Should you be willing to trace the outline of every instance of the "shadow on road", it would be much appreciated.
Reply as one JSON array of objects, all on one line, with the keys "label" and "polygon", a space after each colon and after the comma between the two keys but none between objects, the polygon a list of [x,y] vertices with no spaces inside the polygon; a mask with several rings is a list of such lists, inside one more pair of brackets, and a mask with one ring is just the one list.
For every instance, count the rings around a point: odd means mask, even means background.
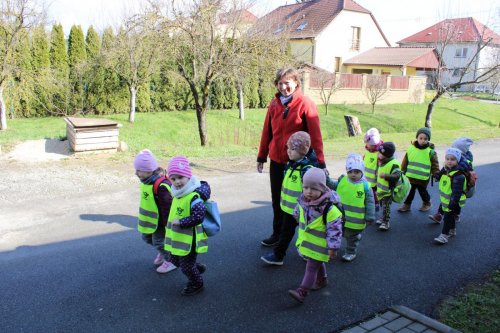
[{"label": "shadow on road", "polygon": [[137,216],[126,215],[118,214],[111,215],[99,214],[81,214],[80,217],[81,220],[86,220],[96,222],[116,223],[131,229],[135,229],[137,225]]}]

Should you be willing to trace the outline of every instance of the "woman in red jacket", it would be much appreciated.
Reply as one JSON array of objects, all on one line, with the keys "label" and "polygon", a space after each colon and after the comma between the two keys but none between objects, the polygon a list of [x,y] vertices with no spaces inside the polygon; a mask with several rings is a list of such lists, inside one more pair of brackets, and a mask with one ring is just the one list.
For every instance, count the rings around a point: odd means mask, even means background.
[{"label": "woman in red jacket", "polygon": [[290,68],[278,70],[274,82],[278,92],[273,100],[269,104],[263,128],[257,160],[257,171],[262,174],[263,168],[263,163],[267,162],[267,155],[270,159],[270,177],[273,213],[273,234],[260,243],[265,246],[275,246],[279,239],[282,222],[282,212],[280,206],[280,200],[281,188],[284,176],[284,168],[288,160],[286,143],[289,137],[297,131],[307,131],[311,138],[311,147],[316,152],[320,168],[326,169],[320,125],[317,109],[313,101],[301,93],[300,86],[300,78],[297,70]]}]

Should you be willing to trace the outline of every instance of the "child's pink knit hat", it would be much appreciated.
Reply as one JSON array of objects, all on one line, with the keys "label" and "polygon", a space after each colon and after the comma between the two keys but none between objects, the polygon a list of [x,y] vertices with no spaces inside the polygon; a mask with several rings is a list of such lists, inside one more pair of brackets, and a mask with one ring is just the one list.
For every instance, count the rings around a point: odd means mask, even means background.
[{"label": "child's pink knit hat", "polygon": [[189,162],[187,158],[183,156],[177,156],[173,158],[169,161],[167,173],[170,178],[173,175],[178,175],[190,178],[192,177],[192,171],[189,165]]},{"label": "child's pink knit hat", "polygon": [[140,153],[136,155],[134,162],[134,167],[136,170],[150,172],[155,171],[158,167],[157,161],[156,160],[152,152],[148,149],[143,149]]}]

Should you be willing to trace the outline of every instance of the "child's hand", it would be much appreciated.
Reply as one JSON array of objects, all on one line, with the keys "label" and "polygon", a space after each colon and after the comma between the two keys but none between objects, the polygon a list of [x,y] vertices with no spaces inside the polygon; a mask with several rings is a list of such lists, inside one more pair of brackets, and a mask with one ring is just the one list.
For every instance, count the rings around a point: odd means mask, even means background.
[{"label": "child's hand", "polygon": [[382,173],[379,174],[380,177],[384,179],[385,179],[386,175],[386,174],[382,172]]},{"label": "child's hand", "polygon": [[333,249],[329,249],[328,251],[329,257],[330,259],[334,259],[335,258],[337,254],[337,250]]},{"label": "child's hand", "polygon": [[180,227],[180,220],[179,219],[175,219],[172,221],[172,225],[179,225]]}]

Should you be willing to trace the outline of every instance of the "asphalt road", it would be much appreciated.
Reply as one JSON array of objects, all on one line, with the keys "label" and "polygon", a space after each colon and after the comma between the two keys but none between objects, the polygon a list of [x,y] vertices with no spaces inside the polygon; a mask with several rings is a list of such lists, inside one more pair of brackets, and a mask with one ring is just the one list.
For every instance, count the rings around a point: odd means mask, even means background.
[{"label": "asphalt road", "polygon": [[[392,228],[387,232],[379,232],[374,225],[366,229],[358,258],[350,264],[335,260],[328,265],[330,284],[326,289],[312,293],[301,306],[287,295],[287,290],[298,286],[304,273],[304,263],[291,247],[282,267],[268,267],[258,259],[269,250],[261,247],[259,242],[271,231],[271,211],[267,174],[245,173],[208,179],[212,185],[214,196],[223,211],[223,232],[210,239],[208,253],[198,257],[208,268],[204,275],[206,289],[200,294],[189,298],[179,295],[187,280],[179,270],[163,275],[156,274],[152,263],[155,251],[142,242],[135,228],[138,194],[137,187],[122,187],[111,193],[96,191],[79,197],[24,204],[16,209],[0,209],[0,331],[5,332],[265,332],[332,332],[393,305],[403,305],[428,315],[443,298],[455,293],[468,282],[480,279],[487,273],[500,266],[500,228],[499,224],[500,202],[497,192],[500,187],[500,139],[485,141],[473,146],[479,182],[475,197],[467,201],[457,228],[458,235],[445,246],[434,245],[432,239],[440,233],[441,226],[430,223],[426,214],[416,211],[421,202],[418,195],[413,204],[413,211],[404,215],[396,212],[397,205],[393,205]],[[433,210],[438,206],[437,185],[431,188]],[[333,175],[337,176],[342,163],[333,161],[334,170]]]}]

